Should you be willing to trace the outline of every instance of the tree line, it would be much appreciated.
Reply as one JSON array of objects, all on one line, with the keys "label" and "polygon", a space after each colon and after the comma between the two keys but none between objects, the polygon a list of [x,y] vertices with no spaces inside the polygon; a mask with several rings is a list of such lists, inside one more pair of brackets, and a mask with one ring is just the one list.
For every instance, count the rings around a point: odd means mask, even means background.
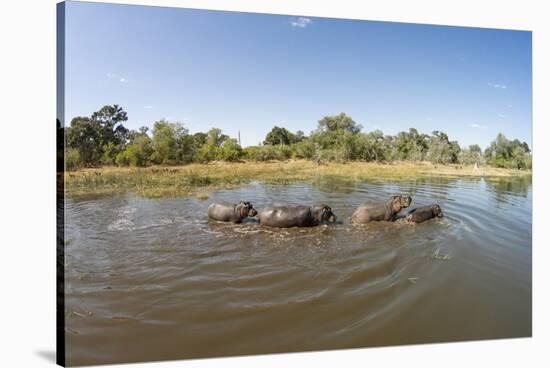
[{"label": "tree line", "polygon": [[151,132],[147,126],[135,130],[129,130],[122,124],[128,120],[127,113],[118,105],[103,107],[89,117],[78,116],[73,118],[68,127],[62,128],[65,141],[65,162],[67,170],[105,165],[132,166],[165,165],[179,165],[195,162],[204,163],[217,160],[230,161],[249,160],[253,161],[286,160],[291,158],[313,160],[318,162],[329,161],[341,162],[354,161],[366,161],[389,162],[398,160],[409,161],[425,161],[444,164],[453,163],[487,165],[498,167],[521,169],[531,169],[531,152],[528,144],[515,139],[510,140],[500,133],[484,151],[478,144],[462,147],[454,140],[450,140],[446,132],[434,131],[430,134],[420,133],[414,128],[391,135],[386,135],[381,131],[362,132],[362,127],[344,112],[334,116],[326,116],[319,120],[317,127],[307,137],[301,130],[294,133],[283,127],[274,126],[260,145],[242,148],[237,140],[230,137],[217,128],[192,134],[180,123],[162,119],[154,123]]}]

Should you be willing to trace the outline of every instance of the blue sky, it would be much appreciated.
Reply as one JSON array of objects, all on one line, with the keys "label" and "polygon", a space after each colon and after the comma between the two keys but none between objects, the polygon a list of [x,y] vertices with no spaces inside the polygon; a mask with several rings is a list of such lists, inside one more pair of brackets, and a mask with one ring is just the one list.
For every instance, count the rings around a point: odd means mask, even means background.
[{"label": "blue sky", "polygon": [[275,124],[310,134],[322,116],[346,112],[367,131],[379,129],[390,135],[412,127],[426,133],[436,130],[444,131],[463,146],[476,143],[484,147],[500,132],[531,144],[532,115],[531,32],[519,31],[453,27],[261,14],[77,2],[71,1],[66,8],[66,121],[77,115],[88,116],[106,104],[120,104],[128,114],[127,128],[150,127],[161,118],[180,122],[193,133],[217,127],[234,138],[240,129],[243,146],[258,144]]}]

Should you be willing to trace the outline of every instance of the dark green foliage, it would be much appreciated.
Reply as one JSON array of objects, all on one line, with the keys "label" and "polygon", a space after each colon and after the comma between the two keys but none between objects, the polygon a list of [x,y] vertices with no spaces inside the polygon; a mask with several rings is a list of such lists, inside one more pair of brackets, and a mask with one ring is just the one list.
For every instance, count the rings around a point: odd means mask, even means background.
[{"label": "dark green foliage", "polygon": [[121,123],[128,120],[126,112],[122,108],[117,105],[113,105],[111,106],[105,106],[98,111],[93,113],[91,119],[99,124],[101,131],[100,135],[101,137],[101,146],[105,145],[112,142],[115,145],[121,145],[125,143],[129,132]]},{"label": "dark green foliage", "polygon": [[421,134],[414,128],[410,128],[408,132],[399,132],[395,138],[395,146],[397,155],[400,160],[405,160],[420,161],[424,159],[430,147],[430,137],[425,134]]},{"label": "dark green foliage", "polygon": [[439,131],[434,131],[428,141],[428,150],[426,154],[426,160],[436,163],[448,164],[449,163],[457,163],[460,152],[460,147],[456,141],[449,141],[447,134]]},{"label": "dark green foliage", "polygon": [[127,118],[127,114],[122,108],[117,105],[105,106],[98,111],[93,113],[91,118],[85,117],[77,117],[73,118],[67,131],[67,146],[78,150],[83,164],[86,166],[95,166],[101,164],[113,164],[118,153],[123,150],[128,138],[129,131],[122,124]]},{"label": "dark green foliage", "polygon": [[150,159],[154,151],[152,145],[152,141],[145,133],[134,138],[131,143],[127,144],[124,150],[119,153],[116,158],[116,164],[123,166],[146,166],[150,163]]},{"label": "dark green foliage", "polygon": [[488,164],[498,167],[520,169],[530,169],[532,165],[532,161],[530,153],[530,148],[526,142],[521,142],[516,139],[512,141],[508,140],[502,133],[499,133],[496,138],[485,151],[484,156]]},{"label": "dark green foliage", "polygon": [[362,127],[356,123],[352,118],[348,116],[344,113],[340,113],[339,115],[333,116],[326,116],[318,121],[318,126],[317,130],[320,132],[335,132],[339,131],[348,132],[355,134],[359,133]]},{"label": "dark green foliage", "polygon": [[299,159],[314,159],[315,155],[319,148],[311,139],[302,139],[297,143],[292,145],[291,150],[292,148],[292,156]]},{"label": "dark green foliage", "polygon": [[286,160],[292,157],[292,148],[288,146],[284,145],[266,145],[264,146],[258,146],[248,147],[244,149],[244,156],[243,158],[254,161]]},{"label": "dark green foliage", "polygon": [[202,132],[198,132],[193,135],[193,140],[195,148],[198,148],[205,144],[207,139],[207,134]]},{"label": "dark green foliage", "polygon": [[227,135],[223,134],[222,133],[221,129],[215,128],[211,128],[206,134],[206,141],[205,143],[209,145],[218,147],[222,145],[223,142],[229,138]]},{"label": "dark green foliage", "polygon": [[99,164],[103,153],[101,142],[101,128],[99,123],[87,117],[76,117],[71,120],[70,126],[67,132],[67,147],[78,150],[82,164],[86,166],[93,166]]},{"label": "dark green foliage", "polygon": [[182,124],[162,119],[154,123],[152,131],[145,127],[130,131],[121,124],[128,119],[125,111],[117,105],[103,107],[89,117],[75,117],[68,128],[63,129],[58,122],[58,137],[66,136],[65,161],[68,170],[99,165],[113,165],[146,166],[151,164],[172,165],[219,160],[234,162],[242,159],[255,161],[286,160],[293,158],[313,160],[319,163],[326,161],[344,162],[351,161],[366,161],[389,162],[397,160],[418,161],[430,161],[434,163],[488,164],[499,167],[520,169],[531,168],[531,154],[528,144],[516,140],[510,141],[500,133],[483,153],[478,144],[461,149],[457,141],[451,141],[445,132],[435,131],[430,135],[420,133],[414,128],[391,135],[386,135],[381,131],[361,132],[361,126],[344,113],[334,116],[327,116],[318,121],[317,127],[308,138],[300,131],[293,133],[285,128],[276,126],[266,135],[264,145],[242,148],[236,140],[224,134],[217,128],[191,135]]},{"label": "dark green foliage", "polygon": [[212,128],[206,133],[196,133],[193,137],[193,143],[195,150],[192,156],[193,161],[205,163],[206,162],[217,160],[238,161],[242,155],[242,150],[235,139],[230,139],[227,135],[223,134],[221,130],[217,128]]},{"label": "dark green foliage", "polygon": [[484,158],[481,149],[479,145],[475,144],[476,145],[470,145],[469,147],[461,149],[458,159],[459,163],[468,165],[475,164],[479,165],[484,163]]},{"label": "dark green foliage", "polygon": [[282,127],[275,126],[267,135],[263,143],[265,145],[290,145],[299,142],[304,139],[304,135],[302,131],[299,131],[295,134],[294,134],[285,128],[280,128]]},{"label": "dark green foliage", "polygon": [[151,162],[158,164],[174,164],[191,162],[193,154],[193,137],[188,135],[188,130],[179,123],[172,123],[163,119],[154,123],[152,135],[152,142],[153,152],[151,156]]},{"label": "dark green foliage", "polygon": [[232,162],[239,161],[242,156],[243,156],[243,152],[241,147],[238,143],[236,139],[229,138],[231,139],[226,139],[223,143],[220,148],[219,154],[219,158],[225,161]]},{"label": "dark green foliage", "polygon": [[71,148],[67,148],[69,149],[65,149],[65,170],[70,171],[76,170],[82,167],[82,163],[79,152],[77,149]]}]

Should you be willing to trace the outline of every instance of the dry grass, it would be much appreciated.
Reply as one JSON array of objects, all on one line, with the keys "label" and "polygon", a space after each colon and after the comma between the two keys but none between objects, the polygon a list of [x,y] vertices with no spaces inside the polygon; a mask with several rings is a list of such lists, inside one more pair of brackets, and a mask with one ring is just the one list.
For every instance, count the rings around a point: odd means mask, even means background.
[{"label": "dry grass", "polygon": [[333,177],[360,181],[376,179],[397,180],[417,179],[423,177],[443,176],[450,177],[468,176],[505,177],[530,175],[530,171],[524,171],[490,168],[481,168],[465,167],[457,165],[435,165],[428,163],[399,162],[388,164],[355,162],[318,164],[314,162],[302,160],[294,160],[285,162],[252,162],[234,163],[216,162],[205,164],[195,164],[173,167],[122,168],[116,167],[106,167],[67,172],[65,176],[65,187],[68,195],[98,194],[128,191],[148,197],[195,195],[200,199],[207,199],[209,191],[222,188],[233,188],[255,181],[271,183],[289,183],[301,181],[310,181],[323,177]]}]

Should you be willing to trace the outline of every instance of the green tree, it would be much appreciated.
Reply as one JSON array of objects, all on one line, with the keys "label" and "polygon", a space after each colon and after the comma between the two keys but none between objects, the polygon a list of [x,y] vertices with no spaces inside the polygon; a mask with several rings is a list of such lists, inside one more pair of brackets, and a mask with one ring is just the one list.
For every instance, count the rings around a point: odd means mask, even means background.
[{"label": "green tree", "polygon": [[120,145],[126,143],[127,136],[129,131],[121,123],[128,120],[127,114],[120,106],[116,105],[107,105],[103,107],[98,111],[92,114],[91,119],[99,123],[101,130],[101,146],[111,142],[116,145]]},{"label": "green tree", "polygon": [[501,132],[497,136],[486,149],[484,155],[487,162],[491,165],[498,167],[522,169],[531,168],[531,161],[530,148],[526,142],[522,142],[516,139],[513,141],[508,140]]},{"label": "green tree", "polygon": [[427,157],[428,160],[436,163],[440,163],[444,164],[449,163],[455,163],[458,161],[458,157],[460,153],[460,147],[456,141],[449,141],[447,134],[439,131],[434,131],[429,139]]},{"label": "green tree", "polygon": [[193,140],[190,146],[194,147],[194,153],[192,159],[198,162],[207,162],[219,159],[228,160],[238,160],[242,153],[242,149],[235,147],[233,142],[229,142],[226,148],[224,150],[223,145],[230,140],[228,136],[222,133],[222,130],[218,128],[212,128],[206,133],[197,133],[193,136]]},{"label": "green tree", "polygon": [[67,147],[77,149],[81,161],[84,166],[93,166],[99,164],[103,153],[102,145],[100,145],[101,139],[101,127],[98,122],[87,117],[77,116],[72,119],[68,130],[67,131]]},{"label": "green tree", "polygon": [[188,130],[181,124],[177,122],[173,123],[163,119],[154,123],[152,134],[152,147],[154,152],[151,156],[152,161],[158,164],[171,164],[187,162],[192,157],[192,148],[191,141],[188,136]]},{"label": "green tree", "polygon": [[428,149],[428,136],[424,134],[420,134],[415,128],[410,128],[408,132],[399,132],[395,138],[395,148],[398,159],[403,160],[422,161]]},{"label": "green tree", "polygon": [[309,139],[303,139],[298,142],[292,145],[292,154],[295,158],[304,159],[313,159],[315,156],[318,149],[319,149],[313,141]]},{"label": "green tree", "polygon": [[220,154],[220,147],[213,145],[208,144],[204,144],[198,149],[194,152],[193,161],[199,162],[203,163],[213,161],[219,158]]},{"label": "green tree", "polygon": [[381,130],[377,130],[364,134],[358,134],[358,147],[359,147],[356,159],[366,161],[387,161],[391,159],[392,151],[392,144],[389,137],[384,135]]},{"label": "green tree", "polygon": [[81,162],[80,154],[78,150],[74,148],[68,148],[64,150],[65,168],[68,171],[72,171],[78,169],[82,167],[82,160]]},{"label": "green tree", "polygon": [[128,143],[132,143],[134,142],[136,138],[145,136],[148,137],[149,137],[148,133],[149,129],[148,127],[144,126],[141,127],[137,129],[139,130],[131,130],[129,131],[127,139]]},{"label": "green tree", "polygon": [[266,145],[290,145],[299,142],[303,137],[303,132],[298,131],[296,135],[291,132],[285,128],[280,127],[276,126],[267,134],[263,144]]},{"label": "green tree", "polygon": [[208,135],[206,133],[200,132],[198,132],[193,135],[194,145],[197,148],[201,147],[202,145],[206,144]]},{"label": "green tree", "polygon": [[354,137],[360,133],[361,127],[350,117],[344,113],[334,116],[326,116],[319,120],[317,128],[310,136],[309,138],[315,146],[320,148],[316,152],[316,160],[333,160],[344,161],[356,159],[360,150],[357,144],[358,138]]},{"label": "green tree", "polygon": [[143,134],[138,136],[130,143],[126,145],[125,149],[118,154],[116,158],[116,163],[123,166],[127,165],[136,166],[147,166],[150,162],[151,155],[153,154],[153,150],[151,138],[150,138],[145,134]]},{"label": "green tree", "polygon": [[67,130],[67,145],[78,150],[80,158],[85,166],[94,166],[101,163],[106,164],[110,164],[114,163],[116,154],[122,150],[127,141],[129,131],[122,124],[127,118],[127,114],[122,108],[116,105],[102,107],[99,111],[93,113],[91,118],[79,116],[72,119],[69,127]]},{"label": "green tree", "polygon": [[475,144],[462,149],[460,152],[458,160],[459,163],[469,165],[478,164],[478,165],[483,163],[483,158],[482,151],[479,145]]},{"label": "green tree", "polygon": [[220,147],[223,142],[229,138],[226,134],[222,134],[222,130],[218,128],[211,128],[206,134],[206,143],[211,146],[213,146]]},{"label": "green tree", "polygon": [[243,152],[241,147],[238,143],[236,139],[231,138],[224,141],[221,147],[219,154],[220,154],[220,158],[226,161],[234,162],[235,161],[239,161],[242,156],[243,156]]},{"label": "green tree", "polygon": [[340,131],[349,132],[353,134],[359,133],[362,127],[356,123],[351,117],[342,112],[340,114],[333,116],[326,116],[318,121],[318,131]]}]

